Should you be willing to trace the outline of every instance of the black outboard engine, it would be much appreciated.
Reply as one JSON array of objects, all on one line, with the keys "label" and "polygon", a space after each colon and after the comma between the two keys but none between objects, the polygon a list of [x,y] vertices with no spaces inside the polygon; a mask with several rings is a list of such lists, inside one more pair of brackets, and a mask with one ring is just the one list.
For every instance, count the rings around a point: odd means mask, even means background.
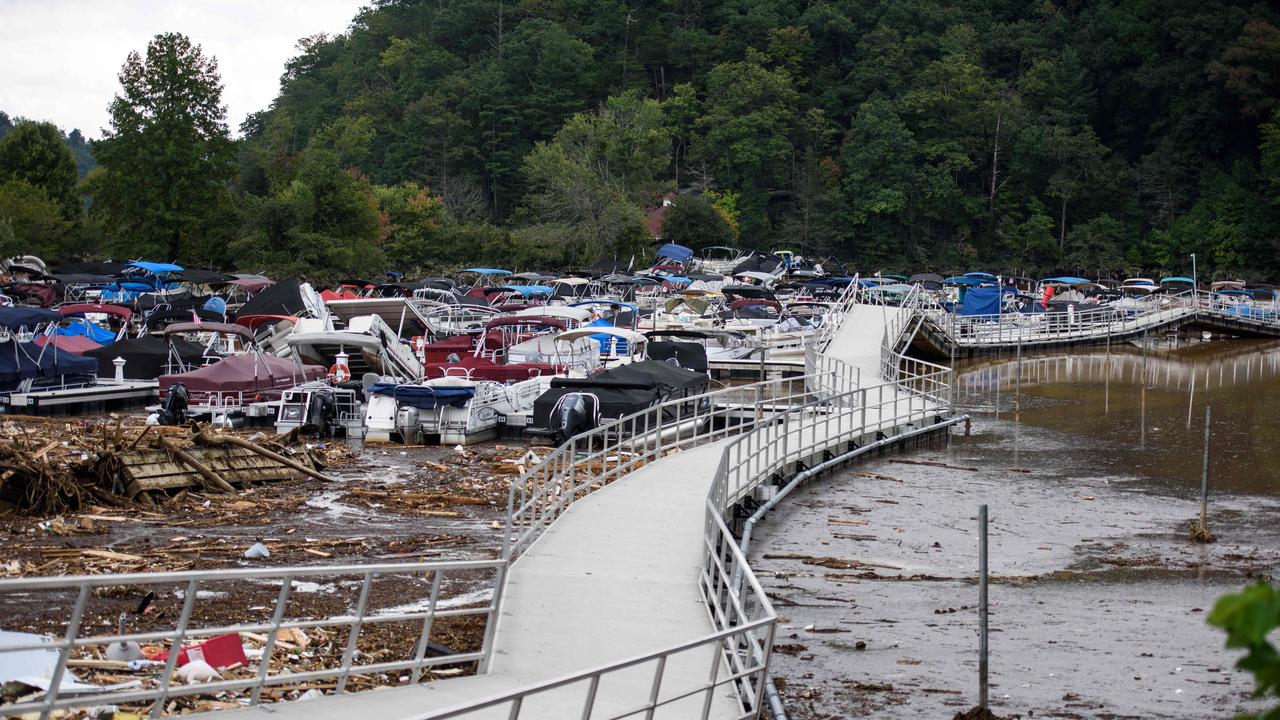
[{"label": "black outboard engine", "polygon": [[589,393],[569,393],[560,398],[550,414],[549,423],[554,433],[554,439],[558,444],[580,433],[594,428],[599,424],[599,397]]},{"label": "black outboard engine", "polygon": [[305,420],[300,428],[301,433],[309,435],[314,434],[324,434],[336,417],[336,406],[333,390],[328,388],[313,390],[310,394],[309,402]]},{"label": "black outboard engine", "polygon": [[172,426],[182,425],[186,422],[189,397],[188,388],[182,383],[176,383],[170,387],[157,415],[157,421],[159,425]]}]

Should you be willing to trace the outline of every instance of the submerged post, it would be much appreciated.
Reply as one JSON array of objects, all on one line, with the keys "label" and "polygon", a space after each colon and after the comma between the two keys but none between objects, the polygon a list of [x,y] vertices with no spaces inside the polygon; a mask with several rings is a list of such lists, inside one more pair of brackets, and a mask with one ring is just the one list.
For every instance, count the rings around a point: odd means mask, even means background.
[{"label": "submerged post", "polygon": [[1016,353],[1016,371],[1017,375],[1015,383],[1015,421],[1020,421],[1020,391],[1022,375],[1022,337],[1019,335]]},{"label": "submerged post", "polygon": [[982,504],[979,510],[979,559],[980,563],[979,574],[979,706],[985,709],[988,705],[988,546],[988,505]]},{"label": "submerged post", "polygon": [[1194,397],[1196,385],[1196,374],[1193,368],[1191,376],[1189,399],[1188,412],[1187,417],[1186,426],[1189,430],[1192,424],[1192,418],[1194,403]]},{"label": "submerged post", "polygon": [[1205,413],[1203,458],[1202,463],[1202,482],[1200,516],[1198,526],[1192,527],[1191,538],[1193,542],[1206,543],[1213,543],[1217,539],[1209,529],[1207,523],[1207,514],[1209,467],[1209,460],[1211,433],[1211,406],[1206,406]]}]

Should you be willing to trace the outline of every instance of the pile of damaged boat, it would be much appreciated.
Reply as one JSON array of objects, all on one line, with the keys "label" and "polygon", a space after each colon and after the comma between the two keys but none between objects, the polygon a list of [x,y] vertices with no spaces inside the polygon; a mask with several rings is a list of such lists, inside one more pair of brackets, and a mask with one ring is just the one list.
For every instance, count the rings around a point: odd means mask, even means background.
[{"label": "pile of damaged boat", "polygon": [[561,275],[479,268],[411,281],[393,273],[384,281],[348,280],[320,290],[299,279],[274,280],[258,275],[227,275],[157,262],[89,263],[51,268],[32,255],[0,260],[0,413],[40,413],[74,405],[78,411],[142,404],[159,425],[201,420],[220,426],[266,425],[375,442],[466,444],[527,433],[561,439],[650,406],[703,392],[718,379],[802,371],[804,342],[821,327],[829,306],[851,280],[840,276],[819,276],[791,257],[743,254],[738,272],[708,273],[685,247],[661,247],[653,264],[638,273],[612,262]]}]

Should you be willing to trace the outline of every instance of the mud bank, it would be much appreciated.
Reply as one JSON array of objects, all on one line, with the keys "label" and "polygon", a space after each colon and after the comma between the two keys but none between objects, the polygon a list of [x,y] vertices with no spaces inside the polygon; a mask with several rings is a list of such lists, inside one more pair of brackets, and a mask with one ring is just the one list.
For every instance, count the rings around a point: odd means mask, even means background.
[{"label": "mud bank", "polygon": [[1248,701],[1253,679],[1232,669],[1237,655],[1223,650],[1223,635],[1203,622],[1215,598],[1255,577],[1280,574],[1280,499],[1254,495],[1215,496],[1209,520],[1220,541],[1211,546],[1190,544],[1186,524],[1199,511],[1195,493],[1157,477],[1125,470],[1125,453],[1082,436],[979,417],[972,437],[954,436],[930,450],[876,459],[810,486],[776,511],[759,530],[752,561],[783,619],[778,629],[774,673],[783,681],[789,714],[798,719],[872,715],[882,718],[943,718],[974,705],[977,699],[977,508],[985,502],[991,511],[991,692],[993,707],[1000,715],[1072,718],[1223,718],[1258,706]]}]

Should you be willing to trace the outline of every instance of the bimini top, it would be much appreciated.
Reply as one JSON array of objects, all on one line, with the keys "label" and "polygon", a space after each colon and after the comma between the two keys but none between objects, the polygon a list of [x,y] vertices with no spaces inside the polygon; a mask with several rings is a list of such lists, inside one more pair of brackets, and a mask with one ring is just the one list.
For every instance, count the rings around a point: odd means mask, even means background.
[{"label": "bimini top", "polygon": [[990,279],[965,276],[947,278],[943,283],[948,285],[977,286],[985,284],[993,283],[994,279]]},{"label": "bimini top", "polygon": [[175,264],[151,262],[147,261],[135,261],[128,264],[131,267],[137,268],[156,275],[175,273],[182,272],[185,268]]},{"label": "bimini top", "polygon": [[106,314],[120,317],[127,322],[132,318],[133,312],[128,308],[111,304],[76,304],[57,307],[56,311],[64,317],[76,315],[95,314]]},{"label": "bimini top", "polygon": [[1064,284],[1068,285],[1087,284],[1092,284],[1092,281],[1085,278],[1069,276],[1060,276],[1062,277],[1045,278],[1038,281],[1042,284]]},{"label": "bimini top", "polygon": [[0,307],[0,327],[12,331],[17,331],[23,327],[32,328],[41,323],[56,322],[62,320],[62,315],[56,311],[39,308],[18,306],[20,307]]},{"label": "bimini top", "polygon": [[597,305],[616,307],[634,313],[638,312],[638,306],[614,300],[594,299],[571,303],[566,307],[587,307]]},{"label": "bimini top", "polygon": [[216,333],[222,335],[233,335],[241,338],[247,343],[253,343],[254,335],[252,331],[242,325],[216,322],[183,322],[168,325],[162,333],[166,336],[191,333]]},{"label": "bimini top", "polygon": [[461,271],[462,272],[473,273],[481,275],[501,276],[512,275],[512,272],[507,270],[490,268],[468,268]]},{"label": "bimini top", "polygon": [[996,275],[990,273],[982,272],[969,272],[962,275],[965,277],[987,279],[996,279]]},{"label": "bimini top", "polygon": [[1177,276],[1169,277],[1163,278],[1159,281],[1161,285],[1177,283],[1178,284],[1183,284],[1194,285],[1195,281],[1191,278]]},{"label": "bimini top", "polygon": [[554,340],[570,342],[585,337],[603,341],[608,337],[615,337],[631,343],[647,343],[647,337],[636,331],[609,325],[587,325],[576,329],[563,332],[556,336]]},{"label": "bimini top", "polygon": [[519,286],[507,285],[494,288],[487,288],[484,293],[488,294],[499,292],[507,292],[516,293],[526,298],[531,297],[549,296],[554,293],[554,289],[546,286],[536,285],[525,285]]},{"label": "bimini top", "polygon": [[666,258],[680,262],[685,262],[694,255],[693,251],[687,247],[673,243],[667,243],[658,248],[657,252],[657,256],[661,258]]}]

